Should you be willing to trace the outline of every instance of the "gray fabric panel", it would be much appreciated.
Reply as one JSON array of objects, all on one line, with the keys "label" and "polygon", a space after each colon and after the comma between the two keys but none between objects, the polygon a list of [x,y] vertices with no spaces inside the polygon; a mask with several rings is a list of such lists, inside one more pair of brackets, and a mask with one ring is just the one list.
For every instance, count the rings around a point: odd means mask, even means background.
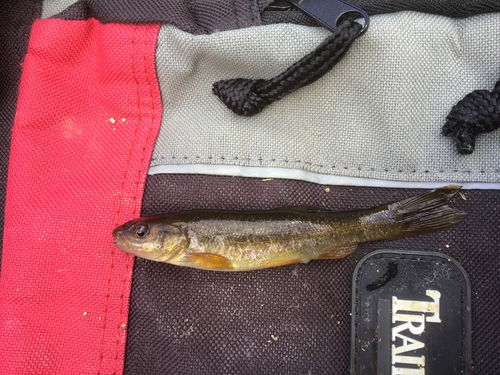
[{"label": "gray fabric panel", "polygon": [[158,40],[157,71],[162,92],[163,108],[162,126],[150,165],[206,164],[288,168],[324,174],[402,181],[498,182],[500,174],[500,131],[478,135],[476,149],[472,155],[458,155],[451,140],[440,135],[440,130],[451,107],[466,94],[476,89],[491,89],[500,76],[500,14],[489,14],[463,19],[456,19],[414,12],[402,12],[373,17],[369,32],[357,41],[339,64],[323,78],[273,104],[261,113],[251,118],[240,117],[229,111],[211,92],[212,82],[230,78],[271,78],[312,50],[329,34],[321,28],[284,24],[255,27],[200,36],[190,35],[171,26],[162,26]]},{"label": "gray fabric panel", "polygon": [[44,0],[43,3],[42,13],[42,17],[43,19],[52,17],[65,9],[71,5],[77,2],[77,0]]}]

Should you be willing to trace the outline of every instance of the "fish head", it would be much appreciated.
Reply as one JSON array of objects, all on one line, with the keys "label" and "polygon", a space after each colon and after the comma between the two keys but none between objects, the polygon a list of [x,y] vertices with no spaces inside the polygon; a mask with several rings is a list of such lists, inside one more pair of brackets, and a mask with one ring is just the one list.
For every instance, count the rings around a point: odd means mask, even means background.
[{"label": "fish head", "polygon": [[139,257],[156,261],[168,261],[173,259],[187,248],[188,244],[188,239],[186,234],[180,226],[152,218],[142,218],[130,221],[114,229],[112,233],[114,240],[113,244],[121,250]]}]

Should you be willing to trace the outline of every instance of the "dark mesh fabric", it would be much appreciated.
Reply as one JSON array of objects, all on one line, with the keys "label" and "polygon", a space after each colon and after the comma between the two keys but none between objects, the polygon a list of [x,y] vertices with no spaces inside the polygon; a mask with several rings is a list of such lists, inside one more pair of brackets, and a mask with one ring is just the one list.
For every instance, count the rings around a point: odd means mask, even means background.
[{"label": "dark mesh fabric", "polygon": [[272,0],[170,0],[166,1],[162,0],[80,0],[54,17],[69,20],[81,20],[91,18],[95,18],[104,23],[165,23],[172,24],[185,31],[196,34],[204,34],[219,31],[248,27],[261,24],[260,14]]},{"label": "dark mesh fabric", "polygon": [[[487,0],[474,1],[468,0],[412,0],[408,1],[390,0],[350,0],[348,2],[365,10],[368,14],[372,15],[390,13],[401,11],[416,11],[442,15],[455,18],[467,17],[479,14],[500,11],[500,2]],[[262,22],[264,25],[278,23],[291,23],[310,26],[317,26],[318,24],[314,19],[301,11],[298,8],[292,7],[288,10],[275,10],[271,8],[264,11],[261,15]]]},{"label": "dark mesh fabric", "polygon": [[[448,230],[400,240],[362,244],[357,252],[345,259],[315,261],[259,271],[236,273],[219,273],[178,267],[136,258],[131,296],[125,369],[127,374],[345,374],[349,369],[350,289],[352,272],[358,260],[370,251],[383,248],[440,251],[455,258],[469,273],[472,285],[472,315],[473,363],[477,374],[495,374],[500,364],[500,343],[496,338],[496,326],[499,318],[500,211],[498,207],[500,191],[471,190],[462,192],[466,200],[458,196],[451,202],[452,207],[464,210],[467,214],[462,223]],[[259,179],[196,175],[154,175],[148,177],[143,203],[143,216],[194,209],[225,209],[240,210],[263,209],[291,205],[314,205],[335,210],[358,209],[407,198],[423,191],[418,189],[392,189],[357,187],[329,187],[300,181],[286,180],[263,181]]]},{"label": "dark mesh fabric", "polygon": [[[267,23],[274,22],[289,22],[303,24],[309,24],[307,17],[298,17],[289,12],[285,15],[273,14],[264,14],[261,19],[261,13],[273,0],[165,0],[80,0],[54,17],[69,20],[80,20],[92,17],[106,23],[114,22],[123,23],[165,23],[172,24],[185,31],[196,34],[204,34],[219,31],[236,29],[257,25],[261,25],[263,20]],[[372,15],[377,14],[409,10],[444,15],[452,17],[465,17],[484,13],[500,11],[500,2],[495,0],[349,0],[350,3],[363,9]]]},{"label": "dark mesh fabric", "polygon": [[[22,70],[22,65],[27,49],[31,27],[35,19],[41,15],[41,0],[35,1],[0,1],[0,128],[2,135],[0,139],[0,238],[3,238],[5,198],[10,150],[11,131],[14,123],[18,93]],[[0,244],[0,266],[1,262],[2,248]]]},{"label": "dark mesh fabric", "polygon": [[347,2],[366,10],[370,15],[388,13],[406,10],[423,12],[442,15],[452,17],[466,17],[483,13],[496,12],[500,10],[500,2],[496,0],[403,0],[350,0]]}]

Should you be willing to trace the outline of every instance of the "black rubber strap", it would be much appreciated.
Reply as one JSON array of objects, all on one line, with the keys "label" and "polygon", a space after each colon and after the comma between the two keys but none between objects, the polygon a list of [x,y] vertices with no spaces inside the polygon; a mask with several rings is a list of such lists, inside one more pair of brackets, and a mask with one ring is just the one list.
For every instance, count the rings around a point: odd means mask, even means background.
[{"label": "black rubber strap", "polygon": [[251,116],[261,112],[265,107],[273,102],[281,99],[286,95],[317,80],[333,68],[341,59],[352,43],[360,34],[363,26],[349,19],[341,23],[334,33],[330,36],[315,50],[294,64],[284,72],[275,78],[268,80],[258,79],[260,80],[244,79],[240,78],[220,81],[213,84],[213,93],[219,97],[226,106],[238,115]]},{"label": "black rubber strap", "polygon": [[447,118],[447,122],[442,129],[442,135],[451,137],[455,141],[457,149],[460,154],[470,154],[474,151],[476,134],[490,132],[500,127],[500,82],[499,80],[492,91],[484,90],[477,90],[472,92],[467,95],[453,107]]}]

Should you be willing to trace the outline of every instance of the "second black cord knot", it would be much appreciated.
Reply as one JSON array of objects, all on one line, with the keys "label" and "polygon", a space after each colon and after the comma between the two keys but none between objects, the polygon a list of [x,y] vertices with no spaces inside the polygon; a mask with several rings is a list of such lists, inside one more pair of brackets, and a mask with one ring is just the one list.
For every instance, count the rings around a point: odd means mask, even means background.
[{"label": "second black cord knot", "polygon": [[476,134],[490,132],[500,127],[500,80],[492,91],[484,90],[477,90],[472,92],[467,95],[453,107],[447,118],[447,121],[442,129],[442,135],[451,137],[455,142],[457,150],[460,154],[470,154],[474,151]]}]

